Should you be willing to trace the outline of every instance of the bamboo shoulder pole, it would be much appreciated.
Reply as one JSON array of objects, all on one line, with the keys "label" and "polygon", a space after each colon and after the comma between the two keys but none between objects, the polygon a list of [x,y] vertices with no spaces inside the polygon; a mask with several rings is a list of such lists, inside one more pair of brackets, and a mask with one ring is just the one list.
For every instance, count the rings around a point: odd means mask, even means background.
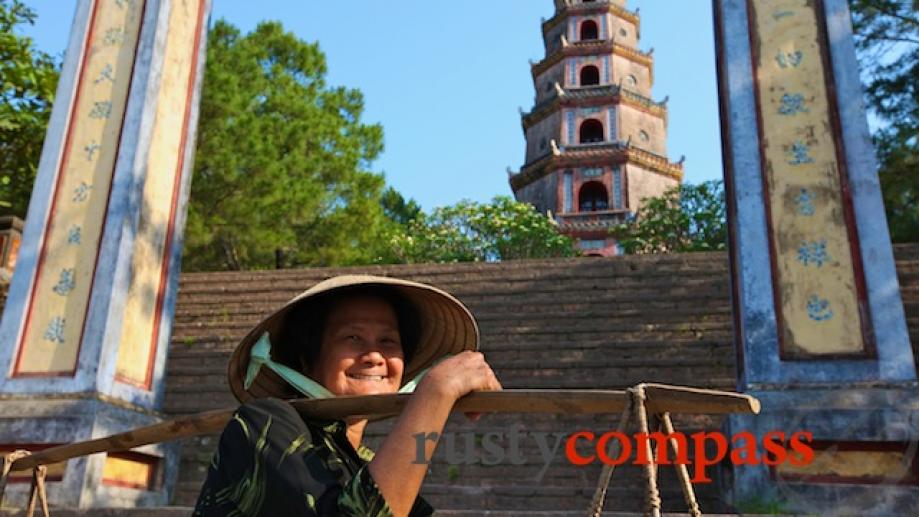
[{"label": "bamboo shoulder pole", "polygon": [[672,412],[670,413],[721,414],[738,413],[745,414],[758,414],[762,408],[759,400],[752,396],[739,393],[707,389],[677,386],[653,383],[643,383],[643,387],[648,399],[649,410],[655,413]]},{"label": "bamboo shoulder pole", "polygon": [[166,421],[156,424],[101,438],[52,447],[16,460],[12,466],[12,470],[28,470],[40,465],[47,465],[90,454],[105,452],[117,452],[155,443],[219,432],[235,412],[235,408],[212,411]]},{"label": "bamboo shoulder pole", "polygon": [[[12,470],[25,470],[86,455],[103,452],[117,452],[155,443],[219,432],[233,415],[236,409],[221,409],[174,419],[106,437],[49,448],[17,460],[12,464]],[[628,394],[622,390],[543,390],[509,389],[495,392],[474,392],[457,401],[453,409],[459,412],[489,412],[583,414],[604,414],[622,411],[628,403]],[[655,412],[710,414],[742,413],[755,414],[759,412],[759,402],[753,397],[742,394],[654,384],[645,384],[649,404]],[[340,419],[350,416],[380,418],[398,414],[409,399],[410,394],[385,394],[387,395],[347,396],[326,399],[302,399],[290,401],[301,415],[318,419]]]}]

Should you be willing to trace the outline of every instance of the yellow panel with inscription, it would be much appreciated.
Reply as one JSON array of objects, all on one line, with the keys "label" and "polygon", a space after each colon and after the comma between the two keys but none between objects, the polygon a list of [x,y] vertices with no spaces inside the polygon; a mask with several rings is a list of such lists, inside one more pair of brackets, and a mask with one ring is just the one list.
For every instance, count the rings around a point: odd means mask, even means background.
[{"label": "yellow panel with inscription", "polygon": [[158,459],[152,456],[129,454],[120,454],[114,453],[106,456],[103,468],[102,477],[103,484],[147,490],[155,490],[156,471]]},{"label": "yellow panel with inscription", "polygon": [[40,255],[31,297],[26,313],[27,319],[13,375],[74,375],[106,212],[145,1],[141,0],[99,0],[94,5],[82,66],[78,76],[76,92],[46,229],[44,246]]},{"label": "yellow panel with inscription", "polygon": [[132,261],[132,281],[128,294],[116,367],[116,380],[149,389],[161,311],[165,288],[169,250],[167,246],[175,219],[176,202],[181,178],[186,139],[186,126],[191,100],[190,93],[195,82],[197,42],[203,7],[203,0],[187,0],[171,2],[163,71],[156,107],[156,115],[152,133],[140,216]]},{"label": "yellow panel with inscription", "polygon": [[898,480],[907,476],[910,470],[910,466],[903,452],[891,451],[816,451],[814,461],[805,466],[796,466],[789,463],[783,463],[777,467],[777,473],[785,476],[802,477],[868,478]]},{"label": "yellow panel with inscription", "polygon": [[804,358],[825,355],[861,354],[866,351],[852,248],[846,221],[836,135],[833,127],[815,3],[809,0],[771,0],[748,3],[753,10],[755,71],[760,109],[764,168],[767,184],[778,301],[782,344],[785,358]]}]

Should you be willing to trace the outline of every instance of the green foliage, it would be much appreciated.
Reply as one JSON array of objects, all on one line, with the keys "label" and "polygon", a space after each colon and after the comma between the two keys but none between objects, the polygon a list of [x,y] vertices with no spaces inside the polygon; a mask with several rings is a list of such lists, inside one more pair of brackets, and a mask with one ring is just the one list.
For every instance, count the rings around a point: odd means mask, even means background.
[{"label": "green foliage", "polygon": [[395,228],[389,239],[389,244],[381,260],[385,262],[412,263],[441,262],[494,261],[530,258],[561,257],[578,255],[570,237],[559,234],[556,223],[551,219],[535,211],[531,205],[517,202],[507,196],[499,196],[487,205],[464,200],[451,206],[437,208],[429,215],[422,214],[404,227]]},{"label": "green foliage", "polygon": [[359,91],[325,85],[326,60],[318,45],[302,41],[275,22],[261,22],[253,32],[245,35],[225,21],[217,21],[209,33],[205,81],[201,101],[198,145],[188,219],[184,264],[190,270],[267,268],[272,267],[340,265],[370,262],[378,253],[380,238],[391,224],[384,215],[381,200],[383,177],[366,170],[383,149],[382,127],[360,123],[364,99]]},{"label": "green foliage", "polygon": [[25,24],[34,24],[36,17],[34,12],[18,0],[0,0],[0,169],[0,210],[24,217],[26,213],[59,75],[58,66],[50,56],[35,49],[31,39],[16,34],[16,29]]},{"label": "green foliage", "polygon": [[400,193],[391,187],[389,187],[382,193],[381,202],[384,213],[391,221],[403,226],[407,225],[413,220],[422,215],[422,210],[415,200],[409,199],[407,202]]},{"label": "green foliage", "polygon": [[669,189],[662,196],[643,199],[642,205],[633,219],[616,227],[611,231],[626,254],[671,253],[722,250],[727,248],[727,227],[723,185],[721,181],[708,181],[697,185],[685,184]]},{"label": "green foliage", "polygon": [[902,242],[919,242],[919,13],[919,0],[850,0],[856,43],[869,110],[880,120],[880,127],[873,135],[880,164],[879,174],[892,240]]}]

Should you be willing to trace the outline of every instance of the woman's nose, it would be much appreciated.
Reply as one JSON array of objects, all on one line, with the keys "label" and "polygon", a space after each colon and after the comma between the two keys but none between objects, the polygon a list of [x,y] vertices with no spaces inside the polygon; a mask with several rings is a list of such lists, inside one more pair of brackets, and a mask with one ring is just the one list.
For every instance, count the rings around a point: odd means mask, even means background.
[{"label": "woman's nose", "polygon": [[362,359],[364,363],[371,364],[379,364],[384,362],[385,360],[382,353],[379,348],[368,348],[362,355]]}]

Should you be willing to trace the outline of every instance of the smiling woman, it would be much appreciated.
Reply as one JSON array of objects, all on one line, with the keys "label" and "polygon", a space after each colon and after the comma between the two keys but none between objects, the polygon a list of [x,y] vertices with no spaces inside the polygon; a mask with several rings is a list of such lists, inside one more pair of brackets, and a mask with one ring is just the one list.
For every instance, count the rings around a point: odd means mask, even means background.
[{"label": "smiling woman", "polygon": [[[195,515],[411,515],[430,515],[434,511],[418,494],[426,472],[426,464],[417,462],[416,434],[441,433],[455,400],[472,391],[502,389],[478,348],[478,328],[469,310],[448,293],[424,284],[383,277],[343,276],[323,281],[298,296],[257,325],[239,344],[229,364],[229,386],[243,404],[225,429],[196,506]],[[353,395],[389,394],[399,392],[414,392],[377,454],[360,444],[368,420],[356,416],[342,421],[303,420],[285,399],[305,397],[317,398]],[[425,458],[430,459],[437,441],[426,443]]]}]

